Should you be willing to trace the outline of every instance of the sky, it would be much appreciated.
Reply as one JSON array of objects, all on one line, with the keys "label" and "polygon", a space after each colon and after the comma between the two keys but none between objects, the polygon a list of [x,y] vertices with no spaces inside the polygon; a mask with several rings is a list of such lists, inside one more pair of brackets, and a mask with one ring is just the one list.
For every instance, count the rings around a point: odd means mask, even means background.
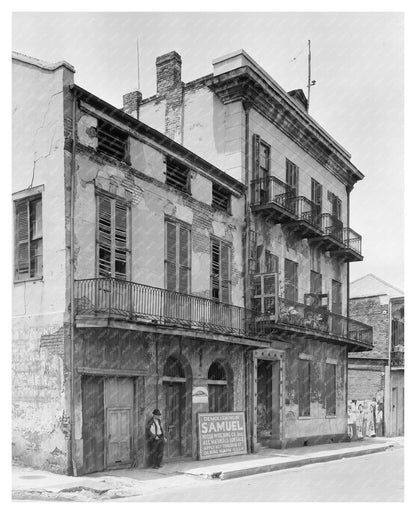
[{"label": "sky", "polygon": [[68,13],[23,12],[12,14],[12,50],[51,62],[66,60],[76,68],[75,83],[120,108],[123,94],[137,88],[137,66],[136,43],[138,37],[140,50],[140,88],[145,98],[155,93],[155,57],[175,49],[182,57],[182,80],[187,82],[212,72],[212,60],[243,47],[285,90],[303,88],[306,94],[307,76],[307,41],[311,39],[312,57],[312,78],[317,84],[311,88],[310,115],[352,155],[352,161],[365,176],[364,180],[357,183],[351,195],[351,211],[350,226],[363,236],[362,250],[364,262],[350,264],[351,281],[371,272],[404,291],[404,65],[403,14],[391,12],[295,12],[168,12],[110,12]]}]

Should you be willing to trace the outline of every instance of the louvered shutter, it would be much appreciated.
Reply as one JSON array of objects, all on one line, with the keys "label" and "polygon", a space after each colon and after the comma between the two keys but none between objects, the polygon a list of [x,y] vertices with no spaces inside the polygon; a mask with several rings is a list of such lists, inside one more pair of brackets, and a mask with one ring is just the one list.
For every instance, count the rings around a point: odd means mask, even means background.
[{"label": "louvered shutter", "polygon": [[115,243],[114,247],[115,253],[115,267],[114,274],[116,278],[125,280],[127,275],[127,209],[126,207],[115,202]]},{"label": "louvered shutter", "polygon": [[179,291],[183,293],[188,293],[189,289],[189,249],[189,236],[190,234],[188,229],[184,227],[180,226],[179,229]]},{"label": "louvered shutter", "polygon": [[219,288],[220,280],[220,246],[219,241],[212,240],[211,243],[211,295],[213,299],[219,299],[220,293],[220,286]]},{"label": "louvered shutter", "polygon": [[294,262],[286,258],[285,263],[285,299],[290,301],[297,302],[298,300],[298,284],[297,267],[297,263]]},{"label": "louvered shutter", "polygon": [[112,226],[111,203],[110,199],[102,196],[98,196],[98,275],[101,277],[111,277],[112,273]]},{"label": "louvered shutter", "polygon": [[176,224],[172,222],[167,221],[166,224],[166,285],[167,289],[172,291],[176,291],[176,279],[177,257],[176,232]]},{"label": "louvered shutter", "polygon": [[226,303],[230,303],[230,268],[229,270],[230,264],[230,250],[229,245],[221,244],[221,252],[220,256],[221,270],[221,302]]},{"label": "louvered shutter", "polygon": [[29,274],[29,236],[30,232],[29,223],[29,206],[27,201],[25,202],[16,203],[16,278],[18,279],[23,278]]}]

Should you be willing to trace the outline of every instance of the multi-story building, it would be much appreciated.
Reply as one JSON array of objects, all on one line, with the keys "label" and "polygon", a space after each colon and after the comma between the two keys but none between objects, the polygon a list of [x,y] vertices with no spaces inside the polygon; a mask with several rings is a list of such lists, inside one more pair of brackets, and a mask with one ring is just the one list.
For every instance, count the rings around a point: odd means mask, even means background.
[{"label": "multi-story building", "polygon": [[358,404],[375,404],[376,410],[376,421],[377,435],[398,436],[404,435],[404,292],[372,274],[369,274],[356,280],[351,283],[350,312],[354,318],[373,327],[374,348],[370,351],[349,354],[348,365],[348,396],[351,403]]},{"label": "multi-story building", "polygon": [[[249,369],[251,386],[247,408],[252,448],[258,443],[271,444],[310,444],[317,441],[339,438],[345,431],[347,350],[361,350],[371,343],[371,331],[349,318],[349,263],[362,260],[361,237],[350,226],[350,193],[355,183],[364,177],[351,162],[351,156],[308,113],[307,101],[301,89],[286,93],[246,52],[242,50],[213,61],[213,73],[185,84],[181,79],[181,57],[173,51],[156,59],[157,94],[144,100],[138,91],[124,95],[124,110],[196,152],[247,186],[244,233],[245,305],[262,314],[263,329],[274,339],[273,346],[285,351],[284,360],[277,354],[274,361],[262,359],[253,354],[253,364]],[[274,399],[268,394],[268,382],[273,392],[281,389]],[[264,421],[264,408],[275,414]]]},{"label": "multi-story building", "polygon": [[[13,197],[15,228],[15,260],[13,296],[13,443],[15,456],[32,465],[79,474],[115,467],[146,464],[145,424],[154,407],[163,410],[168,438],[166,458],[197,457],[197,414],[204,412],[246,411],[248,451],[256,451],[260,443],[276,447],[346,438],[347,351],[371,349],[372,328],[348,318],[348,261],[361,259],[359,235],[353,238],[348,223],[348,191],[362,175],[350,164],[349,157],[306,113],[301,92],[286,94],[243,53],[232,58],[248,63],[242,76],[221,65],[217,74],[192,83],[193,100],[172,89],[178,80],[177,53],[158,60],[158,96],[141,104],[138,91],[125,96],[125,110],[118,109],[74,84],[74,68],[66,62],[50,64],[19,54],[13,54]],[[268,117],[263,112],[266,100],[271,102]]]}]

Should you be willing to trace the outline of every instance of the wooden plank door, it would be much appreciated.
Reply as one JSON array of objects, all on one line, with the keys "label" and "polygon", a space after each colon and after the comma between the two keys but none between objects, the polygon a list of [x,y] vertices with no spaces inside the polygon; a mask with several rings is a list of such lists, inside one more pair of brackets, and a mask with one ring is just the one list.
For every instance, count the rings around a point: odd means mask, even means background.
[{"label": "wooden plank door", "polygon": [[131,461],[131,409],[125,408],[107,408],[107,466],[112,466],[126,464]]},{"label": "wooden plank door", "polygon": [[182,417],[184,413],[184,384],[172,382],[165,382],[164,386],[165,392],[166,418],[167,444],[166,456],[169,458],[182,456],[182,439],[181,435],[182,431]]}]

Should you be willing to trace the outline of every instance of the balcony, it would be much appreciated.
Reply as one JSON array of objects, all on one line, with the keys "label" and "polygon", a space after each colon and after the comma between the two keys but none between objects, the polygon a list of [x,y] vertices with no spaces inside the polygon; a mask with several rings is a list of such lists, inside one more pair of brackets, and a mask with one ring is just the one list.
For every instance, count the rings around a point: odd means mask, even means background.
[{"label": "balcony", "polygon": [[298,196],[292,199],[295,206],[295,212],[297,216],[297,220],[285,224],[285,226],[289,228],[294,232],[298,233],[301,238],[311,238],[322,234],[322,228],[321,230],[322,222],[319,207],[310,200],[303,196]]},{"label": "balcony", "polygon": [[337,255],[343,258],[345,262],[353,262],[362,261],[363,257],[361,251],[361,243],[362,239],[360,235],[353,230],[349,228],[343,228],[343,247],[334,251],[334,255]]},{"label": "balcony", "polygon": [[271,220],[276,223],[281,223],[296,222],[298,218],[296,209],[297,207],[295,199],[295,195],[292,188],[280,180],[275,177],[269,177],[265,179],[258,179],[251,182],[251,188],[252,208],[253,212],[261,212]]},{"label": "balcony", "polygon": [[390,363],[391,367],[396,368],[404,368],[404,352],[403,350],[399,351],[395,350],[391,351],[390,358]]},{"label": "balcony", "polygon": [[274,302],[268,303],[271,308],[268,313],[256,314],[253,330],[258,336],[267,337],[279,336],[294,337],[306,337],[334,343],[347,343],[350,351],[362,351],[371,350],[373,346],[373,327],[347,317],[330,312],[327,308],[319,307],[313,307],[297,302],[278,297],[276,306]]},{"label": "balcony", "polygon": [[249,311],[243,308],[214,301],[210,299],[171,291],[137,283],[109,278],[75,280],[75,316],[92,316],[96,318],[113,319],[128,321],[134,323],[143,323],[203,331],[229,335],[249,337],[248,324]]}]

